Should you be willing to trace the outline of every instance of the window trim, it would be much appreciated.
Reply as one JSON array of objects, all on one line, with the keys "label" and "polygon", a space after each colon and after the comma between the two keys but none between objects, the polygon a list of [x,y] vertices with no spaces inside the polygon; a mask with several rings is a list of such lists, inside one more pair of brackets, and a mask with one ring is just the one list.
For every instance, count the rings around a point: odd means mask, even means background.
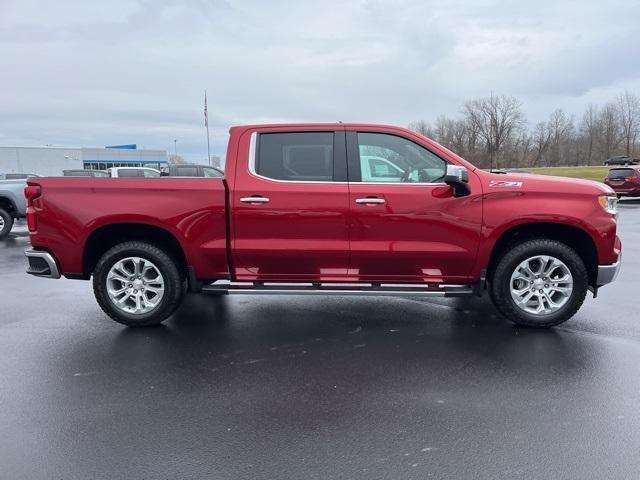
[{"label": "window trim", "polygon": [[[451,163],[425,146],[413,140],[398,134],[378,131],[356,130],[346,130],[347,146],[347,156],[349,177],[348,178],[349,183],[357,185],[391,185],[414,186],[446,186],[446,182],[366,182],[362,181],[361,174],[360,157],[359,148],[358,133],[378,134],[383,135],[393,136],[412,143],[426,150],[444,162],[445,167]],[[351,180],[352,176],[351,171],[356,169],[358,180]]]},{"label": "window trim", "polygon": [[[258,152],[258,136],[262,132],[255,131],[251,133],[249,151],[248,168],[250,175],[260,179],[277,183],[300,184],[348,184],[348,181],[322,181],[296,180],[288,180],[276,179],[259,174],[256,170],[256,163]],[[332,174],[336,174],[336,161],[343,161],[347,164],[347,158],[346,154],[336,156],[336,143],[339,147],[341,142],[344,145],[340,140],[336,141],[336,135],[344,134],[344,130],[315,130],[307,131],[296,130],[292,131],[263,132],[266,133],[333,133],[332,170]],[[348,180],[348,165],[345,169],[347,172],[347,180]]]}]

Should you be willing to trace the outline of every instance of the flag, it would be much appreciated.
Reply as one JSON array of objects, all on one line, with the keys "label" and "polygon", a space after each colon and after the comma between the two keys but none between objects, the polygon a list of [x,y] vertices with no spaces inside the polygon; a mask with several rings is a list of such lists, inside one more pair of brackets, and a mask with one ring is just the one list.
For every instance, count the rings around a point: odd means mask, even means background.
[{"label": "flag", "polygon": [[207,101],[207,97],[206,92],[205,90],[204,105],[204,118],[205,126],[208,127],[208,120]]}]

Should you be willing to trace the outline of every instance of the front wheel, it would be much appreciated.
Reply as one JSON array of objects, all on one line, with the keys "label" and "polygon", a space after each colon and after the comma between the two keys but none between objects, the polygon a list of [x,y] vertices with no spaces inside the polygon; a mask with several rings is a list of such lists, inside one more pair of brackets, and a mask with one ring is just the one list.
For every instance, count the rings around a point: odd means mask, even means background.
[{"label": "front wheel", "polygon": [[533,239],[516,245],[500,258],[493,273],[490,284],[490,293],[493,301],[500,312],[517,325],[532,327],[548,327],[555,326],[571,318],[581,306],[585,298],[588,287],[588,274],[583,261],[573,249],[558,241],[546,239]]},{"label": "front wheel", "polygon": [[158,325],[173,313],[181,303],[184,291],[184,277],[176,261],[165,251],[152,244],[134,241],[116,245],[105,253],[98,262],[93,275],[93,285],[95,297],[103,311],[115,321],[125,325],[133,327]]}]

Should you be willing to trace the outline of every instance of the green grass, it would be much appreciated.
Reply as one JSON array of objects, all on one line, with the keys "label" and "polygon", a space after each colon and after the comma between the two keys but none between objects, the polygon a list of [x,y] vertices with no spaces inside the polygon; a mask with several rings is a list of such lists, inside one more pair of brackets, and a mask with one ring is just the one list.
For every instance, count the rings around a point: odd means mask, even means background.
[{"label": "green grass", "polygon": [[532,173],[547,175],[562,176],[566,177],[579,178],[598,181],[602,182],[607,175],[609,167],[601,166],[590,166],[586,167],[558,167],[536,168],[526,169]]}]

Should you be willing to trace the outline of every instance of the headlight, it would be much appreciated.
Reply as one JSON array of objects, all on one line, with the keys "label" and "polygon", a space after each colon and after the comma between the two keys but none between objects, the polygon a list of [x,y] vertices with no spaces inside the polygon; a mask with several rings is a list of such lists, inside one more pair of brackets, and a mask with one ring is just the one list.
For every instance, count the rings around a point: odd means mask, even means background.
[{"label": "headlight", "polygon": [[598,199],[600,206],[608,213],[613,215],[617,215],[617,208],[618,200],[617,196],[613,195],[600,195]]}]

